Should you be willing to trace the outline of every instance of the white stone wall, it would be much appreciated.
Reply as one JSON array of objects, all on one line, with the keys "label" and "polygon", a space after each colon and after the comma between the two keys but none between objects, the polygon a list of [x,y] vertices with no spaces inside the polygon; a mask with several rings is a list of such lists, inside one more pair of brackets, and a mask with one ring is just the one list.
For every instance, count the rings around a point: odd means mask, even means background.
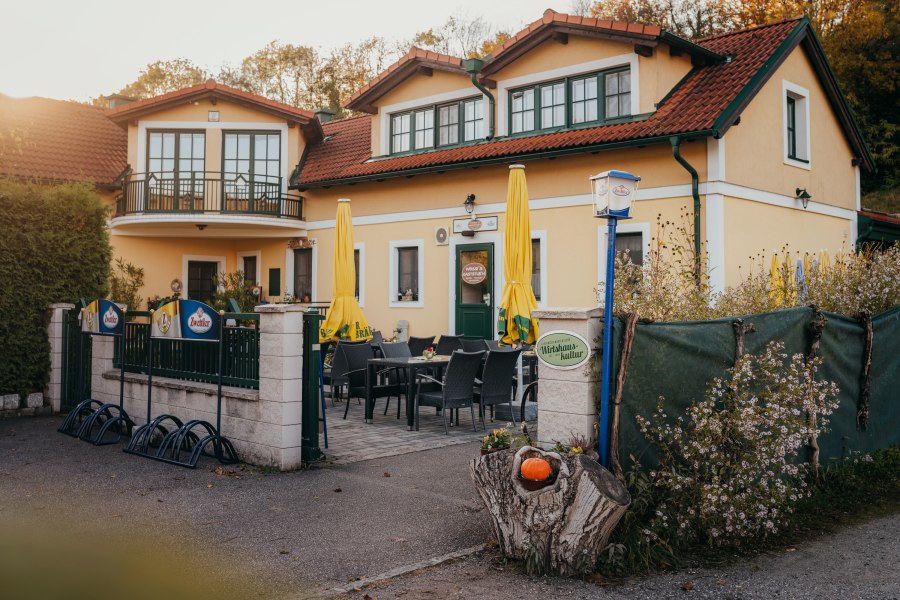
[{"label": "white stone wall", "polygon": [[[241,460],[256,465],[277,467],[283,470],[295,469],[301,465],[301,390],[302,308],[292,305],[271,305],[257,307],[260,314],[260,391],[223,386],[221,433],[233,443]],[[217,385],[153,376],[151,418],[164,414],[171,414],[182,420],[201,419],[216,425]],[[120,392],[120,371],[113,368],[113,345],[117,340],[109,337],[93,336],[92,398],[118,404]],[[147,422],[147,376],[141,374],[125,373],[124,406],[130,417],[139,425]]]}]

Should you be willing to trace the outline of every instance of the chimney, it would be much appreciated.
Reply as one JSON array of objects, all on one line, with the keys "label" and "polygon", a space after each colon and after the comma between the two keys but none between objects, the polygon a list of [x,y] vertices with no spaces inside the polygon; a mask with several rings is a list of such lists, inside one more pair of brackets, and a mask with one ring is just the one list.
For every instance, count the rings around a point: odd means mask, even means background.
[{"label": "chimney", "polygon": [[119,94],[112,94],[105,97],[108,102],[108,107],[111,109],[119,107],[136,101],[136,99],[132,97]]},{"label": "chimney", "polygon": [[332,121],[337,111],[321,108],[314,110],[314,114],[317,120],[322,124]]}]

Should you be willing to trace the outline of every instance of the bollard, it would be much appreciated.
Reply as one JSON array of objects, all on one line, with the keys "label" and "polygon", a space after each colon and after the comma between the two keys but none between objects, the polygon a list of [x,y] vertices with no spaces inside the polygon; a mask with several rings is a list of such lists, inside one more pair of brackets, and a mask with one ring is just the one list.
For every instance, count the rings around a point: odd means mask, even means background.
[{"label": "bollard", "polygon": [[319,367],[320,363],[319,356],[320,347],[319,340],[319,326],[323,318],[314,307],[303,313],[302,394],[301,457],[302,463],[310,463],[323,459],[324,455],[319,447]]}]

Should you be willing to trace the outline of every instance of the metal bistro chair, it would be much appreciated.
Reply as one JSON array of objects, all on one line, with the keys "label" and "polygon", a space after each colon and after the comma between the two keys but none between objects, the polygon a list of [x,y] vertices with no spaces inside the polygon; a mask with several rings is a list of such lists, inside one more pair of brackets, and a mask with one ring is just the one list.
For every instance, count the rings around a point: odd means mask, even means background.
[{"label": "metal bistro chair", "polygon": [[[368,342],[361,342],[339,341],[338,342],[328,341],[321,344],[320,349],[323,367],[323,380],[324,384],[329,386],[329,393],[334,407],[336,398],[341,398],[341,391],[348,383],[347,373],[349,370],[344,352],[340,349],[344,347],[352,345],[364,345],[368,346]],[[326,361],[326,354],[334,347],[330,367]]]},{"label": "metal bistro chair", "polygon": [[462,350],[466,352],[474,352],[485,351],[487,348],[484,340],[480,338],[476,339],[470,339],[462,338],[460,341],[462,346]]},{"label": "metal bistro chair", "polygon": [[[365,344],[339,345],[339,351],[342,350],[346,359],[348,370],[346,374],[347,378],[348,399],[343,418],[346,419],[349,409],[349,397],[353,396],[359,399],[366,399],[366,373],[368,369],[368,360],[374,357],[374,351],[367,341]],[[399,403],[402,386],[398,383],[378,384],[377,378],[391,369],[386,369],[376,373],[376,382],[372,387],[374,398],[387,396],[389,401],[390,396],[396,395]]]},{"label": "metal bistro chair", "polygon": [[464,350],[462,342],[462,336],[441,335],[436,348],[436,353],[440,355],[452,355],[453,352],[457,350]]},{"label": "metal bistro chair", "polygon": [[[408,345],[404,342],[381,342],[380,347],[383,358],[406,358],[412,356]],[[395,382],[399,385],[405,388],[407,383],[406,378],[406,371],[403,369],[390,369],[391,373],[388,373],[389,381],[391,377],[395,378]],[[399,420],[401,412],[401,403],[398,402],[397,417]],[[385,407],[384,413],[386,416],[389,406],[390,399],[389,397]]]},{"label": "metal bistro chair", "polygon": [[429,337],[410,337],[407,343],[411,352],[411,356],[421,356],[426,349],[430,347],[434,347],[434,336]]},{"label": "metal bistro chair", "polygon": [[493,418],[493,407],[497,404],[508,404],[510,409],[510,416],[514,426],[516,422],[512,406],[513,380],[515,375],[517,361],[521,353],[520,349],[513,351],[492,351],[487,353],[481,383],[474,391],[475,400],[479,405],[479,414],[484,428],[484,410],[486,406],[491,406],[491,417]]},{"label": "metal bistro chair", "polygon": [[[471,414],[473,430],[477,431],[473,405],[475,376],[484,356],[485,352],[468,353],[456,350],[452,355],[446,369],[443,381],[424,375],[419,375],[415,404],[415,429],[419,430],[419,405],[431,406],[441,409],[445,433],[449,435],[447,420],[450,411],[468,406]],[[421,387],[424,382],[432,382],[438,384],[442,389],[432,392],[422,391]]]}]

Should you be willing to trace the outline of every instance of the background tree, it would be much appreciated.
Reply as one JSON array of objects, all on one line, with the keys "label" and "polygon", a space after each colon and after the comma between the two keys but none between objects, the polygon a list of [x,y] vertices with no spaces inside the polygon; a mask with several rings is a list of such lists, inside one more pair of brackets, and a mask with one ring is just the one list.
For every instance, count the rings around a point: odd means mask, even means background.
[{"label": "background tree", "polygon": [[208,79],[208,73],[188,59],[184,58],[178,58],[170,61],[156,61],[147,65],[133,82],[123,87],[118,93],[140,99],[152,97],[201,83]]},{"label": "background tree", "polygon": [[509,34],[501,31],[480,17],[470,18],[464,15],[456,15],[448,18],[446,22],[436,28],[430,28],[415,35],[411,41],[411,45],[441,53],[466,58],[480,58],[484,56],[508,38]]},{"label": "background tree", "polygon": [[315,49],[307,46],[297,46],[273,40],[266,46],[243,60],[238,68],[223,67],[218,78],[222,83],[287,104],[298,107],[313,108],[320,104],[319,91],[317,83],[318,71],[321,60]]}]

